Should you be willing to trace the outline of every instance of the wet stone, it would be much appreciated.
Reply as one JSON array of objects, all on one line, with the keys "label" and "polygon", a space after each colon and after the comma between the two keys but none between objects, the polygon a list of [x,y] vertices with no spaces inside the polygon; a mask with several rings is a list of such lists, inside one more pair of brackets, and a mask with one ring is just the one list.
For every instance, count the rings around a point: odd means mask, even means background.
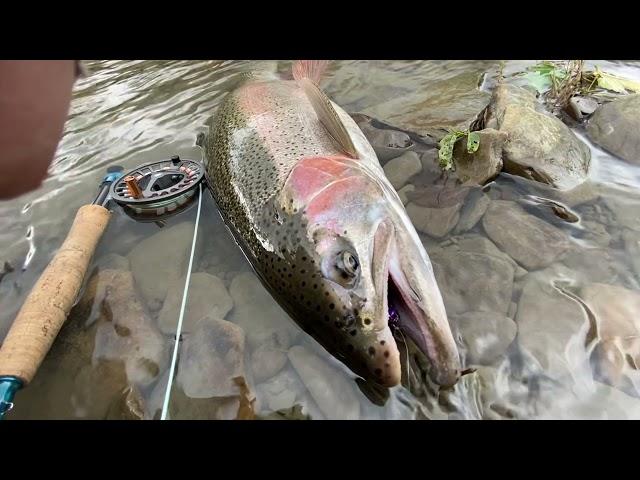
[{"label": "wet stone", "polygon": [[640,292],[627,289],[619,286],[597,283],[593,283],[584,287],[581,292],[582,297],[595,316],[598,343],[595,353],[598,364],[598,373],[606,383],[631,391],[635,396],[640,396],[640,391],[633,388],[633,382],[629,382],[629,376],[635,377],[637,382],[640,377],[638,370],[640,366]]},{"label": "wet stone", "polygon": [[296,346],[289,349],[289,359],[291,363],[320,409],[328,420],[357,420],[360,416],[360,405],[352,381],[312,352],[301,346]]},{"label": "wet stone", "polygon": [[454,230],[454,233],[462,233],[474,228],[482,218],[489,206],[491,200],[485,193],[480,190],[478,190],[468,195],[463,206],[460,214],[460,218]]},{"label": "wet stone", "polygon": [[265,289],[254,273],[246,272],[236,276],[231,283],[229,292],[234,301],[235,307],[228,317],[230,321],[234,322],[246,332],[248,343],[252,349],[256,349],[260,346],[266,344],[278,348],[287,349],[295,338],[302,332]]},{"label": "wet stone", "polygon": [[490,241],[481,242],[482,237],[476,236],[477,240],[472,237],[468,243],[454,244],[449,246],[431,249],[429,253],[434,269],[435,276],[441,291],[447,312],[451,314],[461,314],[474,311],[493,312],[506,315],[511,301],[515,268],[512,261],[499,252],[495,253],[486,248],[483,253],[482,244]]},{"label": "wet stone", "polygon": [[124,362],[127,377],[130,382],[141,385],[147,385],[155,380],[168,363],[168,351],[164,338],[155,326],[137,297],[131,272],[115,270],[101,270],[91,279],[87,287],[87,298],[80,303],[89,302],[98,318],[93,317],[90,321],[97,321],[97,328],[95,336],[95,346],[93,352],[93,361],[119,361]]},{"label": "wet stone", "polygon": [[483,227],[492,241],[524,267],[529,270],[548,266],[560,256],[567,251],[570,245],[567,235],[562,231],[539,218],[526,212],[523,208],[513,202],[499,200],[491,203],[483,218]]},{"label": "wet stone", "polygon": [[401,189],[412,177],[420,172],[422,168],[419,156],[414,152],[406,152],[400,156],[389,161],[384,167],[384,172],[387,178],[394,188],[397,190]]},{"label": "wet stone", "polygon": [[531,273],[526,278],[519,301],[516,319],[518,330],[518,342],[521,348],[528,352],[538,368],[545,374],[554,379],[584,374],[591,375],[587,351],[585,347],[590,326],[587,314],[579,301],[567,295],[563,290],[562,283],[573,279],[573,273],[565,268],[558,268]]},{"label": "wet stone", "polygon": [[438,208],[433,208],[421,206],[415,203],[411,202],[406,205],[406,210],[408,215],[416,229],[434,238],[441,238],[448,234],[456,225],[460,217],[459,212],[462,206],[461,203],[453,206]]},{"label": "wet stone", "polygon": [[154,302],[164,302],[169,286],[175,284],[186,272],[186,268],[193,236],[194,224],[190,222],[183,222],[175,226],[163,228],[157,233],[137,243],[128,256],[136,284],[147,304]]},{"label": "wet stone", "polygon": [[[233,301],[221,279],[204,272],[198,272],[191,276],[182,327],[184,333],[191,332],[199,320],[208,315],[218,318],[224,319],[233,306]],[[186,279],[182,277],[170,286],[163,306],[158,316],[158,325],[165,334],[175,334],[183,298],[184,288]]]},{"label": "wet stone", "polygon": [[621,97],[600,107],[592,116],[587,127],[587,133],[592,141],[621,158],[625,160],[636,164],[640,164],[640,94],[622,96]]},{"label": "wet stone", "polygon": [[457,327],[462,337],[466,350],[467,364],[475,364],[490,365],[503,355],[516,336],[516,325],[513,320],[503,315],[492,312],[468,312],[461,315],[451,316],[451,320]]},{"label": "wet stone", "polygon": [[266,344],[260,346],[251,353],[251,368],[255,382],[261,382],[272,377],[276,374],[283,368],[287,361],[287,356],[286,351],[282,345],[272,345]]},{"label": "wet stone", "polygon": [[244,349],[245,343],[244,332],[237,326],[230,322],[215,318],[205,317],[197,323],[192,333],[186,337],[183,342],[177,377],[177,383],[188,397],[193,398],[227,397],[240,395],[240,390],[233,378],[244,377]]},{"label": "wet stone", "polygon": [[525,89],[513,85],[501,84],[494,91],[488,113],[487,127],[496,129],[508,135],[503,151],[504,169],[508,172],[551,185],[563,190],[571,189],[584,182],[588,175],[591,157],[589,148],[561,121],[553,115],[536,110],[536,99],[534,94]]},{"label": "wet stone", "polygon": [[476,132],[479,137],[480,143],[477,151],[473,153],[467,152],[467,146],[466,137],[455,144],[453,156],[456,167],[455,174],[463,185],[482,185],[497,176],[501,170],[503,165],[502,156],[502,150],[508,134],[492,129],[487,129]]}]

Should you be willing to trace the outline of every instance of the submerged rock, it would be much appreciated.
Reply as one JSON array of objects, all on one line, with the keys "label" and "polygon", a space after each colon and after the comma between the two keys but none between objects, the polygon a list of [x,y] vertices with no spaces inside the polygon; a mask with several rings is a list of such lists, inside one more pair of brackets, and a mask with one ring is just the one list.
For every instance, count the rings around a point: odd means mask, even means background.
[{"label": "submerged rock", "polygon": [[491,129],[487,129],[476,132],[479,136],[480,142],[478,150],[474,153],[468,153],[467,149],[466,138],[456,143],[454,150],[453,157],[456,169],[455,174],[463,185],[482,185],[497,176],[501,170],[503,165],[502,156],[503,147],[508,136],[506,133]]},{"label": "submerged rock", "polygon": [[260,346],[251,353],[251,366],[253,377],[256,382],[261,382],[274,376],[283,368],[287,361],[287,357],[286,350],[280,345],[271,345],[268,344]]},{"label": "submerged rock", "polygon": [[587,127],[587,133],[592,141],[617,156],[625,160],[640,165],[640,94],[623,96],[598,108],[591,118]]},{"label": "submerged rock", "polygon": [[462,203],[448,207],[436,208],[425,207],[411,202],[406,205],[406,210],[408,215],[416,229],[435,238],[440,238],[448,234],[456,225],[460,217],[459,212],[462,206]]},{"label": "submerged rock", "polygon": [[409,202],[408,195],[408,194],[414,191],[415,191],[416,187],[412,184],[408,184],[403,187],[397,192],[404,206],[405,205]]},{"label": "submerged rock", "polygon": [[400,156],[412,147],[413,143],[409,136],[404,132],[398,130],[378,128],[372,125],[372,119],[363,114],[356,114],[352,116],[373,148],[379,161],[383,165],[390,160]]},{"label": "submerged rock", "polygon": [[516,325],[513,320],[503,315],[493,312],[468,312],[463,314],[450,317],[460,333],[465,344],[468,364],[475,364],[490,365],[503,355],[516,336]]},{"label": "submerged rock", "polygon": [[245,376],[244,367],[244,350],[245,338],[242,329],[230,322],[210,317],[206,317],[198,322],[192,334],[188,335],[183,343],[181,357],[178,367],[177,382],[187,396],[191,398],[202,398],[238,396],[242,393],[234,379]]},{"label": "submerged rock", "polygon": [[541,219],[528,213],[520,206],[514,202],[498,200],[491,203],[483,218],[483,226],[488,235],[499,247],[527,269],[537,269],[551,264],[570,247],[568,236],[560,230]]},{"label": "submerged rock", "polygon": [[636,232],[631,230],[625,230],[622,234],[622,238],[624,243],[626,252],[628,253],[631,261],[631,264],[637,278],[640,280],[640,232]]},{"label": "submerged rock", "polygon": [[516,320],[518,331],[518,342],[521,348],[531,355],[542,371],[552,378],[557,379],[570,375],[579,375],[586,371],[590,375],[586,346],[590,323],[586,312],[580,302],[565,293],[559,283],[564,280],[571,280],[572,274],[568,269],[557,268],[531,273],[525,279],[517,309]]},{"label": "submerged rock", "polygon": [[302,346],[295,346],[290,349],[288,358],[324,415],[331,420],[357,420],[360,416],[360,404],[351,381],[345,377],[342,373],[329,365],[322,359]]},{"label": "submerged rock", "polygon": [[404,186],[412,177],[420,172],[422,168],[419,155],[414,152],[407,152],[387,162],[384,167],[384,172],[387,178],[395,189],[398,190]]},{"label": "submerged rock", "polygon": [[448,314],[462,314],[466,312],[492,312],[503,315],[507,314],[512,294],[515,267],[513,262],[498,251],[496,254],[481,250],[481,246],[472,244],[478,242],[470,242],[470,245],[457,244],[431,249],[429,253],[433,266],[435,275],[443,297]]},{"label": "submerged rock", "polygon": [[102,270],[91,279],[87,287],[91,303],[99,315],[93,354],[93,361],[123,361],[127,377],[132,384],[147,385],[156,379],[168,362],[168,353],[164,338],[154,325],[136,296],[132,273],[128,271]]},{"label": "submerged rock", "polygon": [[189,253],[193,236],[194,224],[190,222],[183,222],[177,225],[168,228],[166,227],[155,234],[137,243],[128,256],[136,284],[147,304],[162,304],[166,296],[169,285],[173,284],[186,273],[186,269],[189,258]]},{"label": "submerged rock", "polygon": [[489,206],[491,200],[485,193],[478,189],[467,196],[463,207],[460,214],[460,218],[454,230],[455,233],[462,233],[472,229],[482,218]]},{"label": "submerged rock", "polygon": [[95,267],[101,270],[111,269],[112,270],[130,270],[130,264],[129,259],[120,255],[113,253],[109,253],[99,258],[95,263]]},{"label": "submerged rock", "polygon": [[277,348],[288,349],[296,337],[300,334],[301,330],[282,309],[265,289],[254,273],[246,272],[236,276],[231,283],[229,292],[234,301],[235,306],[228,319],[240,326],[246,333],[248,343],[253,350],[262,345],[269,345]]},{"label": "submerged rock", "polygon": [[[191,276],[182,327],[184,334],[192,331],[199,320],[208,315],[217,318],[224,319],[233,306],[233,301],[221,279],[203,272],[198,272]],[[168,293],[158,317],[158,325],[165,334],[174,334],[176,330],[183,298],[185,283],[184,277],[177,280],[169,286]]]},{"label": "submerged rock", "polygon": [[[617,284],[632,288],[636,288],[637,282],[629,269],[629,257],[623,252],[606,248],[592,248],[576,247],[571,249],[561,261],[563,265],[569,268],[577,281],[583,284],[596,282],[600,283]],[[631,264],[636,259],[631,256]]]},{"label": "submerged rock", "polygon": [[[613,285],[594,283],[586,286],[581,290],[582,297],[593,313],[595,317],[598,344],[595,351],[598,362],[598,373],[609,384],[619,387],[630,387],[628,380],[624,378],[634,371],[636,377],[640,379],[637,371],[640,366],[640,292]],[[633,394],[640,396],[640,391],[634,391]]]},{"label": "submerged rock", "polygon": [[578,139],[572,131],[557,118],[552,115],[537,111],[535,94],[526,89],[511,85],[501,84],[496,87],[486,114],[485,128],[494,128],[508,135],[503,151],[504,170],[508,172],[551,185],[564,190],[573,188],[583,182],[588,176],[591,156],[588,146]]},{"label": "submerged rock", "polygon": [[257,394],[262,406],[264,412],[268,413],[290,408],[300,401],[306,392],[306,388],[291,366],[288,366],[267,381],[260,384],[256,387]]},{"label": "submerged rock", "polygon": [[[407,91],[381,102],[371,101],[361,112],[408,131],[414,132],[421,136],[432,136],[437,138],[443,135],[450,128],[461,130],[468,128],[478,114],[488,103],[490,95],[478,88],[491,63],[475,63],[472,71],[468,65],[461,70],[455,69],[445,72],[438,65],[439,73],[437,81],[423,69],[428,70],[435,67],[427,62],[410,68],[415,70],[405,76]],[[379,77],[389,81],[388,77]],[[367,78],[370,83],[372,75]]]},{"label": "submerged rock", "polygon": [[582,388],[576,392],[563,392],[562,396],[552,391],[547,401],[548,408],[534,416],[539,419],[570,420],[640,420],[640,400],[630,396],[617,389],[598,382],[593,382],[587,387]]}]

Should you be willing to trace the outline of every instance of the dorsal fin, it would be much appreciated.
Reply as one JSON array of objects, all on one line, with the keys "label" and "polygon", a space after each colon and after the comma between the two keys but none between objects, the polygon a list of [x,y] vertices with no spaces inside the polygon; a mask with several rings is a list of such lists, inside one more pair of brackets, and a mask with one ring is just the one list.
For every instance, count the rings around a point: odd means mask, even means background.
[{"label": "dorsal fin", "polygon": [[293,76],[295,80],[300,80],[304,78],[307,78],[317,85],[319,85],[322,76],[327,67],[329,62],[325,60],[299,60],[294,62],[292,69]]},{"label": "dorsal fin", "polygon": [[354,159],[358,157],[356,149],[344,125],[341,121],[330,100],[309,78],[301,78],[298,81],[309,100],[319,120],[324,127],[343,153]]}]

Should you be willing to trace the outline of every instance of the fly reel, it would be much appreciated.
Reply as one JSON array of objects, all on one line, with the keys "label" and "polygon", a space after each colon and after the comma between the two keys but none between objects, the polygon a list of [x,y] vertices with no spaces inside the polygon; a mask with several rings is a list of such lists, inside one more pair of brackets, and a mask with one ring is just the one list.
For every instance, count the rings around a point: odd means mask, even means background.
[{"label": "fly reel", "polygon": [[175,156],[170,159],[144,164],[123,175],[111,185],[110,192],[111,198],[122,207],[128,215],[139,221],[150,221],[155,222],[184,211],[191,206],[199,184],[204,178],[204,165],[200,162]]}]

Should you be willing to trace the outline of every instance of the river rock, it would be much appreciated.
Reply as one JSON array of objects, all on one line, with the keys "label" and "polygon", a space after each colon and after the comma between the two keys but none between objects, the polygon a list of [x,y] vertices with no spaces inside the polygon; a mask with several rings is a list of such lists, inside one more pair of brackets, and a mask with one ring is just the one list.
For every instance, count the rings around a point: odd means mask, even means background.
[{"label": "river rock", "polygon": [[515,268],[512,260],[505,259],[503,254],[489,254],[466,250],[464,245],[453,244],[446,247],[433,248],[429,252],[437,282],[440,288],[446,308],[448,314],[460,314],[477,311],[491,312],[506,315],[511,300]]},{"label": "river rock", "polygon": [[[585,248],[581,246],[577,246],[573,248],[562,258],[561,263],[570,269],[575,279],[582,284],[593,283],[619,284],[631,288],[637,287],[637,280],[635,280],[632,273],[629,269],[629,258],[624,252],[607,248]],[[631,262],[635,260],[632,257]]]},{"label": "river rock", "polygon": [[625,230],[622,234],[622,238],[624,243],[626,252],[628,253],[631,263],[632,267],[635,272],[636,277],[640,280],[640,232],[636,232],[631,230]]},{"label": "river rock", "polygon": [[447,207],[437,208],[433,208],[421,206],[413,202],[406,204],[406,210],[408,215],[416,229],[433,237],[438,238],[444,237],[454,228],[458,221],[460,216],[459,212],[462,206],[462,203]]},{"label": "river rock", "polygon": [[607,196],[603,196],[604,203],[613,216],[613,222],[610,222],[610,225],[617,229],[625,227],[640,233],[640,215],[636,212],[640,211],[640,198],[637,189],[618,189]]},{"label": "river rock", "polygon": [[177,225],[168,228],[166,227],[155,234],[139,242],[128,255],[136,284],[147,304],[162,303],[166,297],[168,286],[176,283],[178,279],[185,274],[194,231],[194,224],[190,222],[183,222]]},{"label": "river rock", "polygon": [[640,420],[640,400],[630,396],[617,389],[598,382],[592,382],[590,386],[575,392],[569,392],[563,395],[552,393],[547,402],[549,408],[536,415],[537,419],[546,420],[550,419],[557,420]]},{"label": "river rock", "polygon": [[397,192],[403,204],[403,205],[407,205],[408,201],[409,203],[408,195],[416,189],[414,185],[410,184],[408,184],[403,187]]},{"label": "river rock", "polygon": [[472,229],[481,219],[485,213],[491,201],[491,200],[485,193],[480,190],[478,190],[468,195],[462,208],[459,220],[454,230],[455,233],[462,233]]},{"label": "river rock", "polygon": [[496,86],[486,117],[485,127],[497,129],[501,132],[508,134],[503,150],[504,171],[549,184],[563,190],[568,190],[582,183],[588,176],[591,157],[589,148],[561,121],[554,116],[544,112],[537,111],[535,94],[526,89],[512,85],[503,84]]},{"label": "river rock", "polygon": [[98,307],[99,316],[92,361],[124,361],[127,377],[131,383],[145,386],[154,381],[163,370],[168,362],[168,352],[164,338],[155,326],[137,297],[131,271],[101,270],[93,277],[87,287],[87,292],[94,292],[93,306]]},{"label": "river rock", "polygon": [[552,263],[570,247],[569,239],[565,233],[541,219],[528,213],[520,206],[514,202],[498,200],[491,203],[483,218],[483,227],[492,241],[528,270],[544,267]]},{"label": "river rock", "polygon": [[276,374],[283,368],[287,361],[286,349],[285,351],[282,346],[266,344],[260,346],[251,353],[251,368],[255,382],[261,382],[272,377]]},{"label": "river rock", "polygon": [[210,317],[205,317],[198,322],[192,334],[188,335],[182,344],[182,352],[178,368],[177,382],[187,396],[191,398],[203,398],[239,396],[241,392],[233,378],[245,377],[244,368],[244,359],[245,337],[242,329],[230,322]]},{"label": "river rock", "polygon": [[[582,290],[582,297],[593,313],[595,317],[598,341],[596,352],[599,362],[600,372],[607,382],[615,386],[621,385],[628,370],[637,370],[640,366],[640,293],[619,286],[596,283],[585,286]],[[640,390],[635,394],[640,395]]]},{"label": "river rock", "polygon": [[296,337],[300,334],[301,330],[282,309],[265,289],[254,273],[246,272],[236,276],[231,283],[229,292],[234,301],[235,307],[229,316],[229,320],[240,326],[246,333],[248,343],[253,350],[262,345],[269,345],[277,349],[288,349]]},{"label": "river rock", "polygon": [[267,381],[259,384],[256,388],[257,395],[265,412],[263,413],[268,413],[293,407],[295,404],[299,404],[306,391],[306,389],[300,378],[289,365]]},{"label": "river rock", "polygon": [[[191,332],[199,320],[208,315],[217,318],[224,319],[233,306],[233,301],[221,279],[207,273],[199,272],[191,276],[182,327],[182,332],[187,333]],[[168,293],[158,317],[158,325],[165,334],[174,334],[176,330],[182,302],[185,283],[184,276],[169,286]]]},{"label": "river rock", "polygon": [[503,355],[516,336],[516,325],[513,320],[503,315],[493,312],[468,312],[463,314],[450,317],[460,333],[466,348],[467,364],[474,364],[490,365]]},{"label": "river rock", "polygon": [[395,189],[398,190],[402,188],[412,177],[421,171],[422,167],[418,154],[410,151],[403,154],[402,155],[387,162],[384,167],[384,171],[387,178]]},{"label": "river rock", "polygon": [[413,142],[406,133],[398,130],[377,128],[371,124],[372,119],[363,114],[354,114],[354,119],[373,148],[380,163],[383,165],[390,160],[399,156],[406,152],[413,146]]},{"label": "river rock", "polygon": [[623,96],[598,108],[591,118],[587,126],[587,133],[592,141],[617,156],[625,160],[640,165],[640,94]]},{"label": "river rock", "polygon": [[521,348],[530,354],[533,360],[544,373],[555,379],[574,374],[582,374],[588,367],[588,354],[585,346],[590,325],[586,312],[579,302],[566,294],[558,287],[557,282],[571,278],[572,272],[566,269],[557,268],[544,270],[527,275],[519,301],[516,317],[518,332],[518,342]]},{"label": "river rock", "polygon": [[502,156],[503,147],[508,136],[506,133],[491,129],[487,129],[477,132],[480,142],[478,150],[474,153],[468,153],[467,146],[466,137],[455,144],[453,156],[456,168],[455,173],[458,178],[463,185],[482,185],[497,176],[501,170],[503,165]]},{"label": "river rock", "polygon": [[289,352],[289,360],[307,388],[323,414],[330,420],[357,420],[360,416],[360,405],[352,383],[344,374],[328,364],[322,359],[302,346],[293,346]]},{"label": "river rock", "polygon": [[[422,62],[406,66],[407,71],[400,76],[396,73],[391,76],[386,72],[380,72],[381,66],[376,66],[376,75],[366,75],[366,85],[370,85],[375,76],[378,82],[386,82],[384,90],[388,90],[390,81],[397,88],[405,89],[391,98],[380,95],[366,104],[360,111],[406,131],[414,132],[422,137],[431,136],[437,139],[445,134],[447,129],[465,130],[488,103],[490,95],[478,88],[488,70],[495,63],[487,61],[464,65],[445,71],[440,64],[429,62]],[[435,79],[431,72],[436,68],[439,73]]]},{"label": "river rock", "polygon": [[111,270],[130,270],[130,264],[129,259],[120,255],[113,253],[109,253],[102,256],[95,262],[95,267],[102,270],[110,269]]}]

